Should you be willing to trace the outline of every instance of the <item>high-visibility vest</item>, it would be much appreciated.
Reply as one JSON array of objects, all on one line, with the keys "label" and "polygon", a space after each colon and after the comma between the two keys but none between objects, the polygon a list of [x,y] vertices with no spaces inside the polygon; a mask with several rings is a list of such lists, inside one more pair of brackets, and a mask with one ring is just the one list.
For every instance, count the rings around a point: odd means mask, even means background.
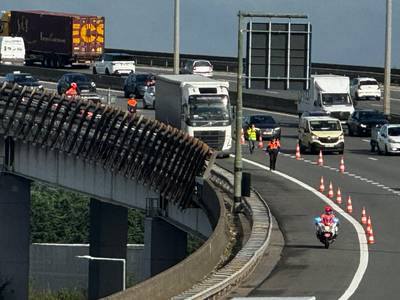
[{"label": "high-visibility vest", "polygon": [[280,148],[281,145],[280,144],[279,140],[275,140],[275,142],[274,142],[271,140],[268,145],[268,146],[271,150]]},{"label": "high-visibility vest", "polygon": [[254,142],[257,138],[256,133],[257,132],[256,129],[249,128],[247,131],[249,139],[250,140],[254,140]]}]

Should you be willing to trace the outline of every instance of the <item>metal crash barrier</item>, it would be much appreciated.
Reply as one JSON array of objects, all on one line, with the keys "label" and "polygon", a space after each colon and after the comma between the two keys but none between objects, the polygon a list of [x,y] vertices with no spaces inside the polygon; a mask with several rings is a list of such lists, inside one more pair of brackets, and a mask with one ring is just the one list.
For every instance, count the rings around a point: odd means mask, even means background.
[{"label": "metal crash barrier", "polygon": [[0,135],[50,149],[74,155],[78,158],[101,165],[112,172],[122,174],[128,178],[133,179],[159,193],[164,198],[184,208],[192,205],[191,196],[195,183],[195,177],[203,174],[206,166],[205,161],[211,156],[211,149],[204,143],[198,139],[191,137],[185,133],[155,120],[148,119],[139,114],[126,112],[105,105],[80,98],[68,98],[47,90],[41,91],[34,88],[12,85],[4,83],[0,89]]}]

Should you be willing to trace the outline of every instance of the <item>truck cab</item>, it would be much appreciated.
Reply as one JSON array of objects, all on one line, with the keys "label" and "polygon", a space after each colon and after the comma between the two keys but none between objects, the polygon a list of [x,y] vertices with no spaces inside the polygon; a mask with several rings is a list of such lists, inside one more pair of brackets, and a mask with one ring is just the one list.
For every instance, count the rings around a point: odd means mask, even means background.
[{"label": "truck cab", "polygon": [[232,119],[229,92],[229,83],[225,81],[214,80],[200,75],[159,75],[156,81],[156,100],[155,111],[156,119],[186,132],[191,136],[198,138],[206,143],[215,150],[219,152],[219,156],[224,156],[229,154],[232,144]]},{"label": "truck cab", "polygon": [[298,104],[298,113],[300,117],[303,112],[310,111],[321,111],[325,112],[331,116],[340,120],[343,124],[347,123],[348,118],[354,111],[353,102],[350,95],[350,77],[334,75],[311,75],[310,89],[304,92],[300,98]]}]

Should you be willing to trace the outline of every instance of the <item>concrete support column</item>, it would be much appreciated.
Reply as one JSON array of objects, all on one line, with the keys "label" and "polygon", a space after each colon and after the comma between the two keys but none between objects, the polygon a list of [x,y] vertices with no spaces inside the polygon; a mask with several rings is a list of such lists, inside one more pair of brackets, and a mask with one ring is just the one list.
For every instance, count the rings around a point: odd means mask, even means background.
[{"label": "concrete support column", "polygon": [[186,257],[187,241],[187,233],[174,226],[160,218],[156,217],[146,217],[145,222],[145,234],[144,238],[145,246],[144,257],[145,261],[144,272],[144,277],[147,278],[151,277],[175,265]]},{"label": "concrete support column", "polygon": [[24,178],[9,174],[0,173],[0,292],[0,298],[12,300],[28,299],[29,271],[30,219],[30,181]]},{"label": "concrete support column", "polygon": [[[90,204],[90,246],[89,255],[92,257],[113,258],[126,259],[127,247],[127,232],[128,228],[127,215],[128,211],[127,208],[99,201],[95,199],[91,199]],[[89,276],[88,299],[96,299],[104,297],[122,290],[124,277],[123,270],[123,263],[119,261],[93,260],[91,259],[89,263]]]}]

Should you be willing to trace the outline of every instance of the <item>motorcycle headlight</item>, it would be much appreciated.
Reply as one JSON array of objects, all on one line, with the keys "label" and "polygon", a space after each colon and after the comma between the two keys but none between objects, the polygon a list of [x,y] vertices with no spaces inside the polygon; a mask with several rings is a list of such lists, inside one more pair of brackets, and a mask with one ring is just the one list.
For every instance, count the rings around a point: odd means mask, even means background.
[{"label": "motorcycle headlight", "polygon": [[91,86],[94,87],[97,85],[93,82],[91,82]]},{"label": "motorcycle headlight", "polygon": [[364,124],[360,124],[361,129],[362,128],[366,128],[368,126]]}]

